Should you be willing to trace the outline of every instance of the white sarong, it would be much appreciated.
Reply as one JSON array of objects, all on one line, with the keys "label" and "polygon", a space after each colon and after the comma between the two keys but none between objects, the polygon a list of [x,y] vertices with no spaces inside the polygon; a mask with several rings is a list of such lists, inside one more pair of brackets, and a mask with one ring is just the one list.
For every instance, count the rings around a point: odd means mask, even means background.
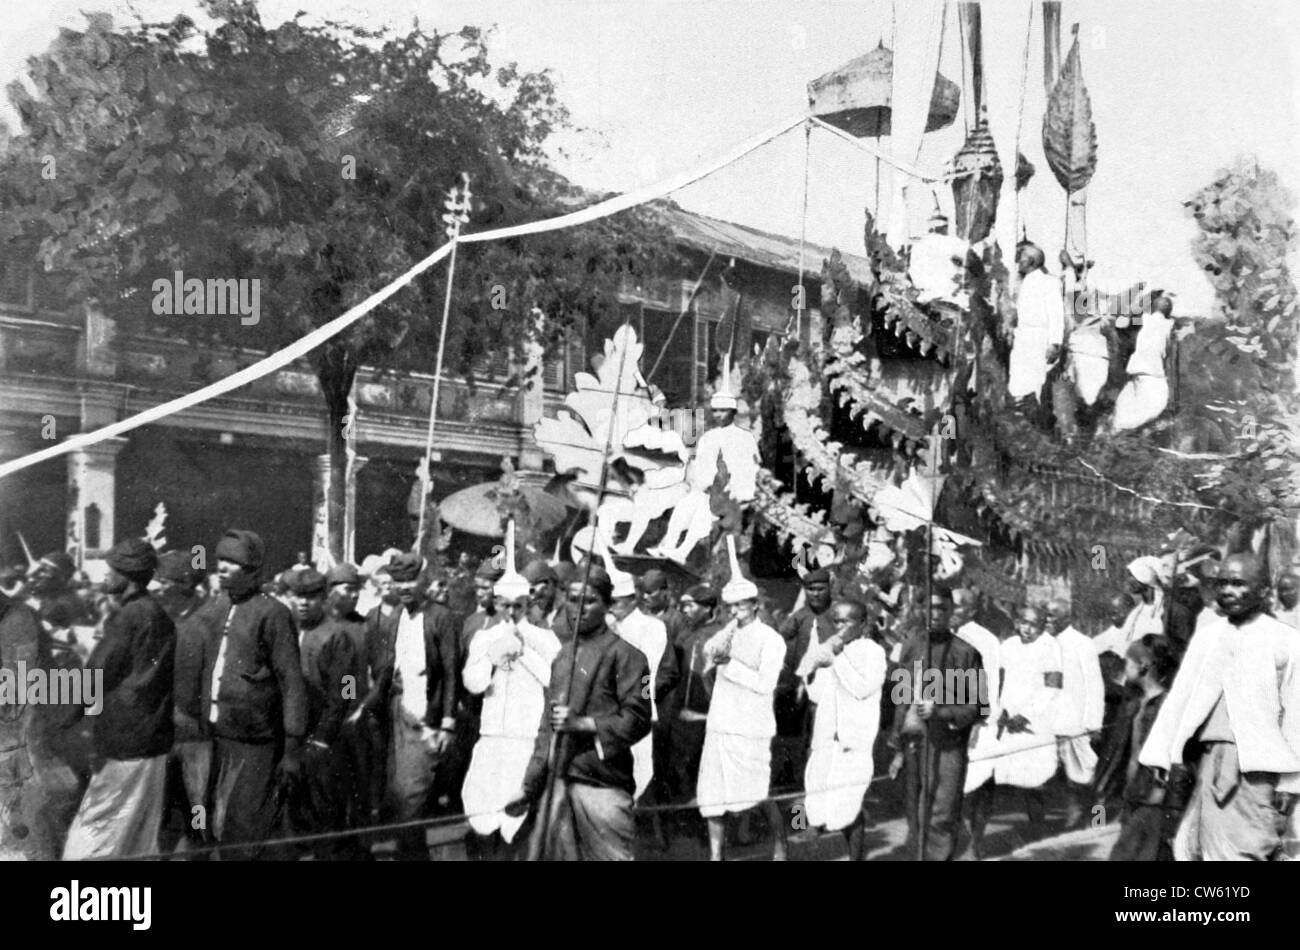
[{"label": "white sarong", "polygon": [[1100,331],[1100,326],[1094,323],[1085,323],[1075,328],[1069,337],[1068,343],[1070,358],[1069,374],[1081,399],[1088,407],[1095,403],[1109,375],[1109,353],[1107,341]]},{"label": "white sarong", "polygon": [[824,827],[828,830],[838,830],[849,826],[858,817],[864,797],[873,777],[874,761],[871,748],[851,750],[833,744],[812,749],[805,772],[806,814],[810,827]]},{"label": "white sarong", "polygon": [[63,855],[64,861],[152,854],[158,850],[158,837],[164,810],[164,791],[167,755],[125,760],[108,759],[91,780],[69,831]]},{"label": "white sarong", "polygon": [[706,731],[697,786],[697,802],[701,815],[707,818],[720,816],[728,812],[741,812],[753,807],[766,798],[769,790],[771,762],[771,739]]},{"label": "white sarong", "polygon": [[507,843],[511,842],[527,816],[508,817],[502,809],[518,796],[535,746],[532,739],[503,736],[480,736],[474,747],[471,761],[462,789],[462,798],[467,819],[474,832],[487,836],[498,830]]},{"label": "white sarong", "polygon": [[1117,431],[1137,428],[1157,418],[1164,410],[1168,402],[1169,390],[1166,378],[1146,375],[1131,376],[1115,401],[1114,426]]}]

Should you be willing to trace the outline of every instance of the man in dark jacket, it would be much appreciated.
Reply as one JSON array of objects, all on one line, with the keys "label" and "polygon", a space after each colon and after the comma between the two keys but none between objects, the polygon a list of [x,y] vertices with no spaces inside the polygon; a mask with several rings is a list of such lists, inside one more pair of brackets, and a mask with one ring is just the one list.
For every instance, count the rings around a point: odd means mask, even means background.
[{"label": "man in dark jacket", "polygon": [[[307,697],[306,737],[303,777],[289,808],[290,828],[294,833],[307,835],[342,830],[351,792],[351,772],[348,751],[340,740],[344,718],[355,703],[356,656],[347,627],[325,613],[326,577],[310,567],[290,573],[287,582],[299,633],[299,648]],[[340,838],[314,848],[319,857],[348,858],[352,844]]]},{"label": "man in dark jacket", "polygon": [[[458,687],[458,635],[453,614],[444,606],[427,603],[423,558],[411,552],[393,557],[388,569],[399,597],[399,609],[385,618],[377,607],[367,618],[367,650],[373,687],[353,717],[375,716],[386,725],[390,818],[398,822],[408,822],[426,817],[436,772],[451,749],[456,728],[456,702]],[[401,833],[398,847],[405,858],[428,860],[424,829],[417,828]]]},{"label": "man in dark jacket", "polygon": [[[189,846],[202,847],[211,843],[207,820],[211,809],[208,793],[212,759],[212,740],[205,720],[187,715],[178,700],[173,713],[174,741],[168,764],[166,813],[160,837],[161,851],[186,851]],[[200,676],[204,644],[218,627],[206,617],[212,605],[201,593],[204,573],[194,567],[192,555],[186,549],[160,553],[155,575],[159,588],[155,597],[176,625],[176,641],[174,682],[179,696],[183,691],[183,684]]]},{"label": "man in dark jacket", "polygon": [[156,853],[163,812],[167,757],[173,741],[173,670],[176,636],[172,619],[146,590],[157,564],[157,553],[147,541],[132,538],[115,545],[106,556],[108,571],[104,585],[106,592],[119,600],[119,609],[106,622],[102,636],[86,664],[97,682],[94,696],[82,698],[91,706],[101,706],[93,730],[94,750],[99,763],[70,828],[63,856],[67,860]]},{"label": "man in dark jacket", "polygon": [[[1129,646],[1125,659],[1125,681],[1133,690],[1122,706],[1116,723],[1117,753],[1106,765],[1119,774],[1123,787],[1124,808],[1120,832],[1109,857],[1115,861],[1173,861],[1172,841],[1191,785],[1186,780],[1186,769],[1180,766],[1175,780],[1167,784],[1158,778],[1154,769],[1140,764],[1138,756],[1151,730],[1178,667],[1178,650],[1167,637],[1148,634]],[[1100,772],[1096,780],[1097,787],[1106,787],[1111,778]]]},{"label": "man in dark jacket", "polygon": [[661,717],[670,716],[670,776],[673,801],[687,802],[694,798],[705,734],[705,726],[715,675],[703,652],[704,644],[724,626],[714,619],[719,597],[717,591],[708,585],[695,585],[682,594],[679,603],[679,611],[683,621],[674,645],[681,677],[676,696],[669,711],[660,713]]},{"label": "man in dark jacket", "polygon": [[[541,727],[520,798],[506,808],[508,814],[518,814],[543,797],[548,780],[555,775],[549,814],[537,823],[541,856],[550,860],[633,860],[634,821],[633,810],[633,745],[650,733],[649,666],[644,654],[609,629],[605,619],[612,600],[613,585],[605,570],[592,566],[584,600],[583,582],[575,581],[568,585],[567,610],[569,626],[577,635],[564,643],[554,662]],[[552,736],[557,735],[553,774],[548,769]]]},{"label": "man in dark jacket", "polygon": [[231,529],[216,546],[217,569],[221,592],[203,612],[216,629],[204,644],[199,676],[189,676],[177,700],[185,712],[208,723],[215,738],[213,813],[210,824],[215,839],[228,849],[231,857],[248,860],[261,856],[261,848],[244,844],[270,839],[280,819],[281,805],[301,775],[302,748],[306,729],[307,701],[294,622],[287,607],[260,591],[265,545],[253,531]]},{"label": "man in dark jacket", "polygon": [[356,611],[361,585],[361,577],[356,566],[345,563],[330,568],[325,577],[327,592],[325,606],[327,621],[345,632],[352,642],[354,659],[352,679],[343,686],[348,716],[343,723],[339,739],[349,759],[352,797],[349,807],[348,827],[358,827],[378,823],[384,780],[383,738],[376,731],[376,722],[372,716],[358,721],[350,716],[361,704],[371,687],[366,645],[366,621]]},{"label": "man in dark jacket", "polygon": [[819,568],[807,572],[802,578],[804,605],[781,624],[778,631],[786,642],[787,654],[774,698],[777,733],[773,743],[772,770],[772,785],[774,789],[784,791],[802,788],[811,724],[808,699],[802,682],[794,672],[810,648],[829,640],[835,632],[830,622],[831,589],[829,571]]},{"label": "man in dark jacket", "polygon": [[[902,646],[893,689],[897,690],[900,675],[908,688],[897,698],[905,700],[895,712],[896,731],[890,742],[897,752],[889,773],[894,777],[902,767],[910,842],[928,825],[924,860],[951,860],[955,854],[959,827],[971,729],[984,713],[981,706],[987,695],[979,650],[950,631],[953,597],[949,590],[937,587],[930,596],[928,636],[914,634]],[[922,800],[922,769],[928,770],[928,799]]]}]

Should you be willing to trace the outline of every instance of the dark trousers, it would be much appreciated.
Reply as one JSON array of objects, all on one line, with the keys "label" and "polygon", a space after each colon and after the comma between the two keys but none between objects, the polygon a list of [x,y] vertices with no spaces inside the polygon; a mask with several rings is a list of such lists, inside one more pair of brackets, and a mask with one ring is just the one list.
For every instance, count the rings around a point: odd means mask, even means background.
[{"label": "dark trousers", "polygon": [[702,719],[697,721],[677,719],[670,724],[670,741],[671,747],[669,759],[670,790],[674,802],[687,802],[694,799],[702,754],[706,722]]},{"label": "dark trousers", "polygon": [[1146,804],[1127,804],[1121,820],[1120,832],[1109,857],[1110,861],[1170,861],[1174,860],[1170,838],[1165,834],[1164,821],[1164,809],[1162,805]]},{"label": "dark trousers", "polygon": [[221,856],[236,860],[271,859],[284,857],[256,845],[252,847],[230,847],[271,839],[278,829],[281,819],[281,799],[276,788],[275,769],[280,757],[279,743],[246,743],[218,737],[215,747],[215,771],[213,833],[222,848]]},{"label": "dark trousers", "polygon": [[[302,775],[287,808],[286,832],[296,837],[338,832],[346,828],[354,784],[351,763],[351,751],[338,742],[329,748],[309,745],[304,749]],[[323,860],[351,860],[362,856],[358,838],[352,837],[338,837],[303,844],[298,847],[299,852],[310,853]]]},{"label": "dark trousers", "polygon": [[[962,796],[967,764],[967,749],[964,743],[943,749],[930,742],[928,776],[929,783],[928,830],[924,860],[945,861],[954,858],[961,821]],[[922,741],[908,740],[904,746],[905,801],[910,839],[919,834],[922,810]]]}]

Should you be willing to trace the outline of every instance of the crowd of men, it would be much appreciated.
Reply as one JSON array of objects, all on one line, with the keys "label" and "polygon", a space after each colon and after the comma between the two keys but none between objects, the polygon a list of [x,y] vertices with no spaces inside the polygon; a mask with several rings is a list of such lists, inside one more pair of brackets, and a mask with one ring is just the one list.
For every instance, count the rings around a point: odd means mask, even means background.
[{"label": "crowd of men", "polygon": [[[85,704],[0,707],[0,857],[172,856],[366,858],[383,837],[405,858],[426,859],[428,821],[468,826],[464,846],[472,859],[632,860],[637,845],[667,847],[670,834],[697,836],[715,861],[755,834],[749,819],[765,815],[775,860],[786,859],[788,828],[841,831],[852,859],[867,858],[865,832],[891,791],[902,803],[909,832],[905,850],[928,861],[986,855],[985,831],[998,794],[1024,804],[1027,841],[1119,811],[1115,860],[1285,857],[1300,783],[1300,634],[1296,628],[1297,577],[1286,573],[1273,585],[1258,558],[1238,553],[1172,579],[1160,558],[1135,559],[1109,629],[1092,638],[1076,630],[1067,599],[1020,605],[1010,634],[1001,637],[979,592],[933,584],[912,634],[892,637],[873,606],[837,593],[827,570],[807,571],[794,610],[774,617],[731,551],[729,582],[673,591],[668,574],[652,569],[636,577],[602,563],[546,563],[483,562],[473,576],[474,608],[457,611],[453,574],[404,551],[320,572],[304,563],[271,577],[257,533],[231,529],[217,543],[212,587],[184,553],[159,554],[145,540],[125,540],[107,553],[107,579],[88,596],[64,553],[0,579],[0,662],[6,670],[83,667],[103,675],[97,715],[85,716]],[[1047,822],[1048,798],[1060,794],[1067,804],[1063,825]]]}]

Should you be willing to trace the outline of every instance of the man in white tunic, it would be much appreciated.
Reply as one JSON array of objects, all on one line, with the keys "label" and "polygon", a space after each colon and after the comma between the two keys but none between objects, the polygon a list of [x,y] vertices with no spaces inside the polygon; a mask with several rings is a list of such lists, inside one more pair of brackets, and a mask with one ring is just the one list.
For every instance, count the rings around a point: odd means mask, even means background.
[{"label": "man in white tunic", "polygon": [[1164,410],[1168,402],[1169,389],[1164,366],[1165,357],[1173,330],[1172,303],[1167,297],[1159,297],[1153,303],[1153,311],[1145,316],[1137,337],[1135,349],[1128,362],[1126,370],[1130,378],[1116,399],[1113,421],[1115,431],[1137,428],[1157,418]]},{"label": "man in white tunic", "polygon": [[1021,609],[1016,624],[1017,638],[1004,642],[1001,654],[1004,672],[999,725],[999,755],[994,761],[994,778],[996,785],[1024,788],[1024,801],[1032,838],[1041,837],[1044,832],[1045,809],[1042,788],[1057,772],[1058,758],[1055,725],[1063,681],[1060,648],[1054,638],[1046,635],[1042,612],[1037,607],[1027,606]]},{"label": "man in white tunic", "polygon": [[712,427],[700,437],[690,464],[690,493],[674,506],[663,540],[659,546],[649,550],[649,554],[684,564],[697,543],[707,537],[712,529],[714,517],[710,508],[708,494],[714,483],[721,462],[726,467],[728,495],[741,504],[753,502],[761,456],[753,433],[735,423],[739,406],[738,398],[731,390],[729,357],[725,357],[722,383],[710,402]]},{"label": "man in white tunic", "polygon": [[646,684],[651,705],[652,732],[633,746],[635,788],[634,799],[639,800],[649,787],[654,776],[653,747],[653,726],[658,723],[658,701],[664,691],[659,685],[659,675],[668,647],[667,631],[663,622],[643,613],[637,605],[637,588],[634,576],[619,570],[607,561],[607,570],[613,582],[612,600],[610,611],[615,621],[609,626],[619,636],[644,654],[650,668],[650,681]]},{"label": "man in white tunic", "polygon": [[[516,795],[531,759],[542,715],[553,662],[561,647],[554,632],[527,621],[531,586],[527,578],[515,572],[512,537],[507,539],[507,572],[493,585],[499,623],[482,630],[471,640],[463,681],[468,692],[483,696],[479,735],[462,789],[462,798],[470,827],[476,835],[491,838],[496,832],[507,846],[513,842],[527,815],[508,816],[503,809]],[[492,842],[482,842],[481,854],[499,853]]]},{"label": "man in white tunic", "polygon": [[1300,641],[1295,630],[1265,613],[1269,584],[1266,570],[1253,555],[1228,556],[1215,580],[1222,616],[1199,627],[1139,756],[1140,764],[1166,771],[1182,763],[1186,747],[1195,746],[1200,755],[1195,788],[1174,842],[1175,860],[1271,860],[1282,856],[1300,789]]},{"label": "man in white tunic", "polygon": [[983,835],[993,792],[995,759],[999,752],[998,725],[1001,710],[1002,644],[998,636],[974,620],[979,600],[978,592],[970,588],[953,590],[954,604],[952,622],[956,637],[970,644],[980,655],[988,704],[987,715],[973,726],[969,741],[968,763],[964,786],[971,834],[972,853],[976,860],[983,860]]},{"label": "man in white tunic", "polygon": [[[1108,599],[1110,626],[1092,639],[1093,648],[1099,657],[1106,653],[1111,653],[1122,659],[1127,655],[1127,651],[1133,640],[1126,628],[1128,619],[1133,609],[1133,602],[1127,594],[1117,594]],[[1123,682],[1122,671],[1115,681]]]},{"label": "man in white tunic", "polygon": [[1300,576],[1293,572],[1282,573],[1276,584],[1276,605],[1274,609],[1274,615],[1280,620],[1293,627],[1300,627],[1300,612],[1297,607],[1300,597]]},{"label": "man in white tunic", "polygon": [[1065,335],[1065,312],[1061,282],[1046,272],[1043,252],[1035,245],[1027,243],[1020,247],[1017,257],[1017,265],[1021,281],[1016,303],[1017,319],[1010,356],[1007,389],[1008,395],[1015,400],[1039,395],[1045,384],[1049,369],[1060,358]]},{"label": "man in white tunic", "polygon": [[1092,745],[1092,737],[1100,733],[1104,712],[1104,686],[1100,666],[1092,640],[1072,626],[1070,604],[1062,598],[1051,600],[1046,610],[1048,634],[1055,639],[1059,647],[1063,674],[1061,692],[1057,705],[1055,727],[1060,761],[1066,776],[1072,786],[1066,828],[1073,828],[1088,817],[1086,811],[1092,803],[1091,788],[1098,760]]},{"label": "man in white tunic", "polygon": [[964,308],[969,307],[969,295],[964,291],[966,259],[971,247],[964,240],[949,234],[949,223],[947,217],[936,211],[929,221],[930,231],[915,242],[911,249],[908,266],[908,275],[918,292],[917,299],[919,303],[946,303]]},{"label": "man in white tunic", "polygon": [[796,672],[805,682],[809,698],[815,706],[810,754],[805,773],[806,811],[809,826],[842,831],[849,845],[850,861],[866,860],[864,798],[873,777],[873,750],[880,719],[881,693],[886,677],[887,659],[883,648],[866,634],[867,608],[857,600],[841,600],[831,607],[831,624],[836,632],[829,641],[813,645]]},{"label": "man in white tunic", "polygon": [[704,645],[706,665],[718,668],[707,720],[697,787],[697,801],[702,816],[707,819],[711,860],[724,861],[726,813],[742,813],[762,802],[775,832],[774,860],[786,859],[786,830],[775,802],[767,800],[770,778],[771,743],[776,731],[773,697],[785,659],[786,645],[779,633],[758,619],[758,588],[741,574],[732,537],[728,539],[732,578],[722,591],[722,601],[732,609],[733,619]]}]

